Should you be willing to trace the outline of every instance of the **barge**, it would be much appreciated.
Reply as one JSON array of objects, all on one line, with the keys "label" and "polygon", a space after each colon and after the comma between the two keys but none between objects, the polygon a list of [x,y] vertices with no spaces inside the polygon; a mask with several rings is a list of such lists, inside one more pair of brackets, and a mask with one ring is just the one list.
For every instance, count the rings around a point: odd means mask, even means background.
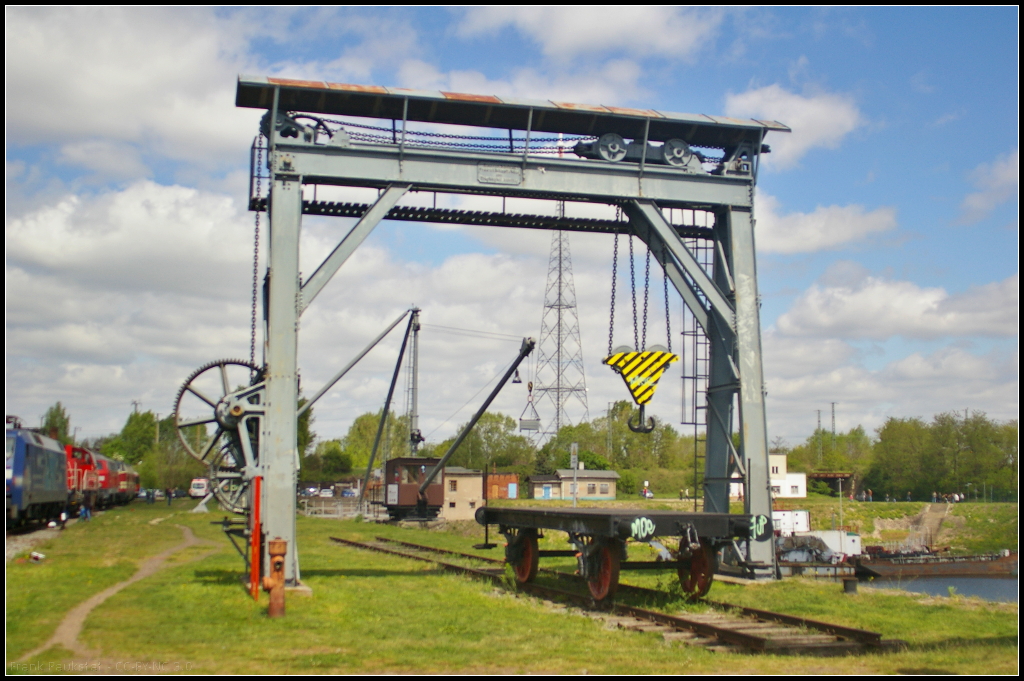
[{"label": "barge", "polygon": [[892,577],[939,577],[946,576],[969,577],[1014,577],[1018,575],[1017,553],[1006,551],[1000,554],[964,556],[946,556],[933,553],[905,554],[869,554],[858,557],[855,563],[857,577]]}]

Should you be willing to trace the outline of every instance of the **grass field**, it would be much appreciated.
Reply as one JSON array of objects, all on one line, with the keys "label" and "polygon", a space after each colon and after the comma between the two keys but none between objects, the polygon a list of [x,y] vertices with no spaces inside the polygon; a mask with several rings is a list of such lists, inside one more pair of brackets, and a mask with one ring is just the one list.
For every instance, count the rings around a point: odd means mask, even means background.
[{"label": "grass field", "polygon": [[[91,595],[131,575],[139,562],[181,542],[180,524],[220,547],[214,554],[195,561],[212,547],[193,547],[170,559],[163,570],[113,596],[90,615],[80,639],[110,671],[138,671],[140,663],[159,665],[157,671],[230,674],[335,673],[702,673],[1017,673],[1017,606],[960,598],[930,598],[862,588],[858,595],[844,595],[838,584],[792,581],[743,587],[715,583],[710,598],[876,630],[909,643],[908,651],[835,659],[719,654],[664,642],[656,635],[605,629],[593,619],[469,579],[444,574],[429,565],[335,545],[330,535],[364,540],[378,534],[471,552],[481,530],[470,524],[456,525],[451,532],[416,530],[346,521],[300,518],[298,523],[303,581],[312,587],[312,596],[289,595],[285,619],[267,619],[265,593],[256,605],[241,587],[242,561],[213,522],[220,516],[188,514],[191,503],[182,499],[172,507],[137,505],[101,514],[93,522],[74,525],[42,550],[48,557],[42,564],[15,561],[7,565],[7,672],[27,670],[10,664],[52,634],[64,612]],[[52,649],[30,660],[38,671],[70,659],[69,651]],[[704,607],[667,602],[669,609]],[[545,540],[556,546],[560,538],[551,535]]]}]

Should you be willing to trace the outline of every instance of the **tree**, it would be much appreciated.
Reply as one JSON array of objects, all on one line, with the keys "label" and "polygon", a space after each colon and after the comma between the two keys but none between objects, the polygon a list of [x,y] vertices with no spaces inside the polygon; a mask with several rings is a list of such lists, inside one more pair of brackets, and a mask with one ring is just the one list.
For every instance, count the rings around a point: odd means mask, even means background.
[{"label": "tree", "polygon": [[[610,470],[610,463],[603,457],[589,450],[578,450],[578,460],[583,463],[585,470]],[[570,469],[571,465],[571,452],[565,451],[560,454],[556,459],[556,467],[560,469]]]},{"label": "tree", "polygon": [[42,425],[42,433],[49,437],[53,437],[64,445],[72,443],[72,439],[69,434],[71,429],[70,426],[70,418],[60,401],[59,401],[45,412]]},{"label": "tree", "polygon": [[877,495],[890,494],[899,499],[903,499],[908,491],[912,491],[919,499],[921,494],[930,494],[929,486],[939,484],[932,479],[925,479],[926,472],[920,470],[920,466],[932,444],[928,426],[919,418],[890,418],[877,430],[878,440],[874,447],[874,458],[864,482]]},{"label": "tree", "polygon": [[141,412],[133,411],[129,416],[120,434],[111,438],[104,443],[101,449],[101,453],[108,457],[124,461],[132,465],[140,463],[147,454],[153,450],[156,445],[157,424],[155,416],[151,411]]},{"label": "tree", "polygon": [[[186,452],[179,438],[174,416],[172,415],[159,421],[156,425],[159,429],[159,438],[137,466],[141,486],[145,488],[164,488],[187,489],[192,478],[208,476],[208,469]],[[205,426],[196,426],[185,430],[184,435],[191,443],[202,443],[208,440],[208,433],[200,432]],[[151,435],[156,440],[156,432]]]},{"label": "tree", "polygon": [[[534,447],[529,439],[516,433],[517,422],[506,414],[485,412],[480,418],[473,429],[453,454],[447,465],[452,465],[479,469],[490,465],[505,469],[530,465],[533,461],[535,452]],[[434,447],[435,456],[443,456],[455,441],[457,434]],[[462,424],[457,431],[462,431],[466,424]]]},{"label": "tree", "polygon": [[[361,471],[367,467],[383,410],[376,413],[366,413],[359,416],[354,420],[347,433],[341,440],[342,451],[350,458],[353,469]],[[379,466],[385,457],[392,458],[409,455],[407,416],[399,417],[389,410],[374,466]]]},{"label": "tree", "polygon": [[[798,472],[829,471],[842,471],[862,475],[866,473],[871,464],[873,444],[861,425],[846,432],[837,432],[833,440],[833,432],[823,429],[818,429],[803,443],[788,450],[787,463],[789,469]],[[781,442],[773,441],[772,453],[786,453],[785,445]],[[777,443],[783,452],[774,451]]]},{"label": "tree", "polygon": [[333,440],[325,443],[320,454],[322,461],[323,478],[330,480],[338,478],[352,471],[352,461],[350,456],[343,451],[340,442]]},{"label": "tree", "polygon": [[[299,454],[300,460],[308,453],[311,446],[316,438],[316,433],[311,430],[312,423],[314,422],[313,412],[313,408],[309,407],[297,420],[297,447]],[[298,399],[298,408],[302,408],[308,401],[305,397]]]}]

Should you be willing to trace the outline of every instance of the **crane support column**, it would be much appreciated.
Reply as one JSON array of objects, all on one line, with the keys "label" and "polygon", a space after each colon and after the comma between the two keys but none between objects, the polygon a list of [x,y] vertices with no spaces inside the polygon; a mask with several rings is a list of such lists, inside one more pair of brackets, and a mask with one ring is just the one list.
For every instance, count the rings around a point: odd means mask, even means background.
[{"label": "crane support column", "polygon": [[[706,458],[704,485],[705,512],[729,513],[730,481],[742,482],[745,513],[771,518],[771,507],[757,286],[753,228],[750,206],[723,207],[715,212],[714,240],[716,244],[713,271],[710,275],[700,266],[679,235],[653,201],[640,199],[629,202],[626,207],[633,230],[645,242],[664,267],[672,283],[704,329],[710,343],[710,367],[707,399]],[[750,541],[743,559],[753,576],[770,576],[774,570],[774,550],[769,532],[766,541]],[[734,411],[739,408],[740,447],[737,451],[733,443]]]},{"label": "crane support column", "polygon": [[[731,264],[735,285],[736,327],[736,356],[740,372],[739,407],[740,431],[743,435],[741,443],[741,459],[746,467],[745,511],[750,514],[771,516],[771,503],[770,486],[759,312],[760,302],[756,274],[754,223],[750,209],[733,209],[723,211],[730,234]],[[764,541],[749,541],[749,560],[752,565],[774,566],[775,554],[771,533]],[[755,573],[767,569],[754,567]]]},{"label": "crane support column", "polygon": [[[287,543],[285,558],[285,581],[291,586],[299,580],[298,555],[296,544],[296,483],[299,464],[297,448],[297,332],[300,304],[299,271],[299,238],[301,222],[302,190],[299,176],[276,175],[272,182],[270,209],[270,242],[268,271],[266,367],[266,415],[263,421],[261,464],[263,471],[263,527],[267,536],[281,539]],[[265,565],[270,565],[270,556],[268,552],[264,555]]]}]

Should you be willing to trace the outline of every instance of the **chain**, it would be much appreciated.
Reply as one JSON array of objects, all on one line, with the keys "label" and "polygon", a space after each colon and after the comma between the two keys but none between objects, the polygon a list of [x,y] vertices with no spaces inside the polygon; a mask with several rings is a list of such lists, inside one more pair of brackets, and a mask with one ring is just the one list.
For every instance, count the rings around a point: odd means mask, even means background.
[{"label": "chain", "polygon": [[[642,346],[646,349],[647,322],[648,318],[649,286],[651,253],[649,247],[646,255],[645,270],[644,295],[643,303],[642,332]],[[638,350],[642,348],[638,347]]]},{"label": "chain", "polygon": [[664,292],[666,328],[667,345],[667,349],[671,354],[671,341],[670,314],[668,284],[668,276],[667,271],[668,257],[664,243],[662,249],[662,260],[666,266],[663,272]]},{"label": "chain", "polygon": [[630,234],[629,246],[630,254],[630,271],[632,299],[633,321],[634,345],[635,350],[639,350],[638,326],[637,305],[636,293],[635,270],[633,243],[633,235]]},{"label": "chain", "polygon": [[[250,366],[255,366],[256,329],[257,320],[258,280],[259,235],[260,229],[260,212],[258,208],[258,202],[261,196],[261,183],[262,177],[261,173],[263,154],[263,136],[261,132],[257,144],[256,187],[257,210],[255,212],[255,224],[252,295],[251,312]],[[249,376],[251,381],[253,376]]]},{"label": "chain", "polygon": [[616,285],[617,275],[617,264],[618,254],[619,234],[616,233],[614,239],[612,276],[610,310],[610,322],[608,338],[608,356],[612,356],[613,344],[613,336],[615,313]]}]

